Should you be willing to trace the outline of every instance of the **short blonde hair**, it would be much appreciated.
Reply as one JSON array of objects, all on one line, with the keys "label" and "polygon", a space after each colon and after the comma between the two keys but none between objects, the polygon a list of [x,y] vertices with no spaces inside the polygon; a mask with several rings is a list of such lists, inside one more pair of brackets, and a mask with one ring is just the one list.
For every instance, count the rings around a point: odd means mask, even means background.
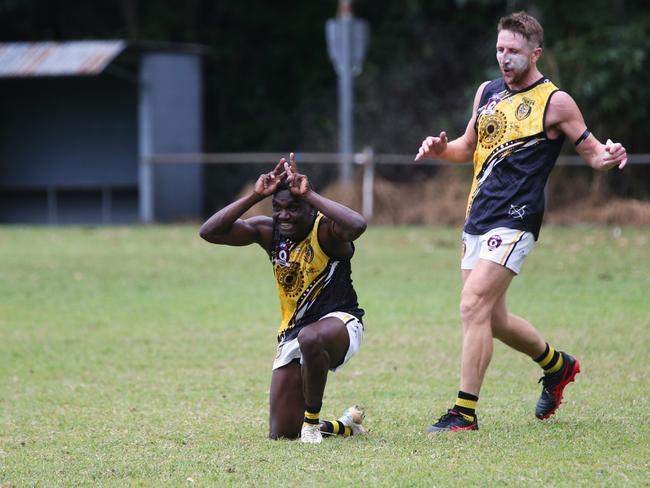
[{"label": "short blonde hair", "polygon": [[522,35],[526,40],[536,45],[536,47],[543,47],[544,39],[544,34],[543,29],[539,22],[533,17],[528,14],[524,11],[521,11],[502,18],[499,21],[497,31],[499,32],[505,30]]}]

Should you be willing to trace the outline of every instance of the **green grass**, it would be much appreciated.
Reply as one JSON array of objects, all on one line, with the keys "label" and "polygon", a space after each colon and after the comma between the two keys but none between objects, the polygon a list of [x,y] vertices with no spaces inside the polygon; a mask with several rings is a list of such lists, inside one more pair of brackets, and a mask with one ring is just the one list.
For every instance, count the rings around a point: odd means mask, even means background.
[{"label": "green grass", "polygon": [[648,387],[650,338],[650,243],[646,229],[592,227],[543,229],[540,241],[509,290],[509,309],[530,319],[553,345],[579,356],[584,371],[566,391],[565,404],[551,420],[541,423],[533,417],[541,370],[527,358],[497,343],[479,403],[480,432],[428,438],[421,431],[451,405],[457,390],[461,334],[457,310],[460,287],[458,229],[436,227],[370,228],[358,243],[352,272],[362,306],[367,310],[365,342],[357,357],[328,380],[322,417],[336,417],[351,403],[365,405],[370,437],[331,440],[317,446],[267,439],[268,390],[279,310],[270,267],[261,249],[214,247],[200,240],[195,227],[177,227],[69,228],[1,227],[0,237],[0,485],[5,486],[589,486],[648,486],[650,442]]}]

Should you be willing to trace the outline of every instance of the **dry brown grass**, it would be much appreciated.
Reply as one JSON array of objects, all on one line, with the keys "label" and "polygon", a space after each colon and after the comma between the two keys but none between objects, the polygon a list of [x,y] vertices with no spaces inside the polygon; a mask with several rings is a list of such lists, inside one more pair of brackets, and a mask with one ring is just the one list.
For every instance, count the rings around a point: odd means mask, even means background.
[{"label": "dry brown grass", "polygon": [[[442,168],[435,178],[409,183],[393,182],[380,178],[375,179],[373,224],[425,224],[462,225],[464,220],[469,183],[466,178],[453,168]],[[612,224],[650,227],[650,201],[612,197],[608,195],[601,177],[592,180],[578,179],[569,181],[551,179],[548,192],[550,204],[544,222],[561,225],[570,225],[582,223]],[[362,207],[360,182],[347,184],[335,183],[328,186],[322,191],[323,195],[359,211]],[[271,215],[271,201],[267,199],[250,210],[245,216],[260,215]],[[252,183],[242,190],[242,195],[252,190]]]},{"label": "dry brown grass", "polygon": [[[452,224],[462,223],[464,219],[467,194],[467,185],[458,175],[456,171],[444,169],[436,177],[417,182],[403,183],[396,183],[380,178],[375,179],[374,194],[374,216],[371,222],[378,224]],[[354,191],[337,184],[325,188],[324,195],[350,205],[357,210],[361,208],[361,195],[359,190]]]},{"label": "dry brown grass", "polygon": [[565,225],[585,223],[611,224],[650,227],[650,202],[632,199],[612,198],[602,199],[587,199],[579,201],[572,205],[549,211],[546,217],[546,222]]}]

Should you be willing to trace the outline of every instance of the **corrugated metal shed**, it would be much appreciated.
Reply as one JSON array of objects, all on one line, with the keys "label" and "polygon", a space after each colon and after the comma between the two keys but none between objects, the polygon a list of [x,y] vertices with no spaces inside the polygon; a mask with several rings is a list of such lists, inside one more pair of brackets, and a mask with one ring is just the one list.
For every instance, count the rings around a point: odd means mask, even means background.
[{"label": "corrugated metal shed", "polygon": [[202,210],[202,169],[201,165],[154,165],[149,160],[157,153],[200,153],[202,149],[202,58],[204,46],[153,42],[128,42],[124,40],[86,40],[82,41],[0,43],[0,215],[0,223],[117,223],[185,220],[200,217]]},{"label": "corrugated metal shed", "polygon": [[114,59],[127,48],[127,42],[120,40],[115,41],[87,41],[20,43],[0,43],[0,78],[13,78],[44,76],[71,76],[94,75],[100,74],[108,65]]}]

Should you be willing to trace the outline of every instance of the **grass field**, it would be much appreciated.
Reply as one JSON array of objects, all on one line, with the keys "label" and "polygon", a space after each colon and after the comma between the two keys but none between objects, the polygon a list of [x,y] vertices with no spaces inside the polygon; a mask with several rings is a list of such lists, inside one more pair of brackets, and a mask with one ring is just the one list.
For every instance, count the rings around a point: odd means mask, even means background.
[{"label": "grass field", "polygon": [[428,438],[421,431],[451,405],[457,391],[460,332],[457,304],[460,289],[458,228],[370,228],[358,243],[352,271],[362,306],[367,310],[365,343],[357,356],[341,371],[329,377],[322,417],[335,417],[354,402],[366,406],[369,437],[331,439],[318,446],[267,439],[268,390],[279,310],[270,267],[261,249],[214,247],[199,239],[196,226],[171,227],[41,228],[1,227],[0,237],[0,486],[533,486],[648,486],[650,467],[649,387],[650,313],[650,242],[647,229],[592,227],[543,229],[540,242],[510,289],[509,309],[529,318],[553,344],[580,357],[584,371],[566,391],[565,403],[551,420],[542,423],[533,417],[540,371],[533,362],[497,343],[479,403],[480,432]]}]

